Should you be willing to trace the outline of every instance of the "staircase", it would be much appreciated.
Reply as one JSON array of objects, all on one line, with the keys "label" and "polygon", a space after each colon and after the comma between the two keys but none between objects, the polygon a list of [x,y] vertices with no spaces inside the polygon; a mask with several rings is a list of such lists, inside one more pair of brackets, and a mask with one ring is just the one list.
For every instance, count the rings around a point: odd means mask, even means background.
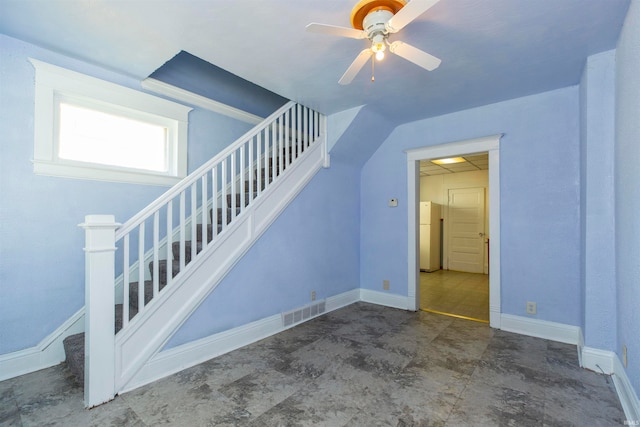
[{"label": "staircase", "polygon": [[[91,224],[83,224],[87,230],[87,300],[85,308],[85,332],[67,337],[64,342],[68,366],[85,388],[85,404],[89,407],[108,401],[127,384],[153,355],[157,353],[287,205],[321,167],[327,167],[325,118],[318,113],[291,101],[191,174],[123,225],[112,224],[114,232],[113,244],[100,243],[95,251],[89,247],[98,240],[91,234]],[[92,277],[104,277],[91,268],[110,270],[115,291],[102,292],[103,286],[90,283]],[[103,267],[106,252],[113,253],[108,267]],[[104,369],[113,371],[113,385],[104,385],[111,379],[111,374],[103,374]],[[108,228],[102,222],[92,229]],[[113,351],[111,357],[103,358],[103,353]],[[103,366],[94,366],[101,357]],[[107,318],[103,313],[110,307]],[[85,354],[85,343],[90,351]],[[98,321],[112,318],[111,322]]]}]

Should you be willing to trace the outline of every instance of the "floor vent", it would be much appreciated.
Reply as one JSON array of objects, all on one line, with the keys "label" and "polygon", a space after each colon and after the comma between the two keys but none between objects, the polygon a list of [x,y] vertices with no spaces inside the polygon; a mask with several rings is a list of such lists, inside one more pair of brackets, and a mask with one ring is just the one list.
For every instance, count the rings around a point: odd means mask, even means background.
[{"label": "floor vent", "polygon": [[288,312],[282,313],[283,325],[285,328],[307,320],[317,316],[324,313],[326,309],[326,302],[323,300],[301,308]]}]

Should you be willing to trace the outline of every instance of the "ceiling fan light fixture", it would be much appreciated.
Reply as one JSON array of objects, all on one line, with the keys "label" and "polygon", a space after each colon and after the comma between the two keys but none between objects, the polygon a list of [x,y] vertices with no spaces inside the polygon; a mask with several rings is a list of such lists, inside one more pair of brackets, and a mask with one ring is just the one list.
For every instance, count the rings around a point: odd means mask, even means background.
[{"label": "ceiling fan light fixture", "polygon": [[380,61],[384,58],[384,52],[386,49],[386,42],[385,38],[387,38],[382,34],[377,34],[371,38],[372,42],[371,50],[375,55],[376,59]]},{"label": "ceiling fan light fixture", "polygon": [[[384,57],[388,46],[390,52],[426,70],[431,71],[435,70],[441,63],[440,59],[400,40],[396,40],[392,44],[388,40],[388,36],[398,32],[440,1],[438,0],[360,0],[353,9],[351,17],[352,28],[323,24],[311,23],[306,26],[306,31],[356,39],[368,39],[371,45],[360,52],[337,83],[344,85],[351,83],[353,79],[369,60],[374,56],[380,62]],[[371,60],[372,72],[375,61]]]}]

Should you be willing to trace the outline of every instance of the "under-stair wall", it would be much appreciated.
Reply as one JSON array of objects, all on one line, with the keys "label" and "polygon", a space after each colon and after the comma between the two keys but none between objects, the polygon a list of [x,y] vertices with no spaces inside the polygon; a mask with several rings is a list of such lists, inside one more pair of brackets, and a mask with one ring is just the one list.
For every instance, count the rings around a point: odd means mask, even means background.
[{"label": "under-stair wall", "polygon": [[[88,216],[83,227],[87,229],[87,269],[85,359],[85,404],[94,406],[108,400],[125,386],[144,365],[167,341],[236,263],[321,167],[327,166],[325,118],[303,106],[289,103],[185,179],[122,226],[114,223],[109,226],[109,216]],[[122,271],[123,292],[121,298],[106,294],[105,277],[110,269],[113,278],[114,268]],[[150,277],[140,266],[148,256],[151,247]],[[174,240],[176,235],[180,237],[172,244],[161,244],[161,240]],[[113,332],[113,322],[106,321],[116,317],[116,336]],[[122,304],[114,309],[115,299],[122,300]],[[113,376],[104,368],[113,365]],[[107,242],[113,232],[113,245]]]}]

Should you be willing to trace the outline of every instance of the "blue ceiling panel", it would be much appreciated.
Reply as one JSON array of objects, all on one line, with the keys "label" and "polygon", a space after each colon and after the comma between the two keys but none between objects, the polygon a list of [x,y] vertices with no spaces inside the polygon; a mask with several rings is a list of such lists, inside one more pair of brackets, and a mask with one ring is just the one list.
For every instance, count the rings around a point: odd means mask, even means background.
[{"label": "blue ceiling panel", "polygon": [[181,51],[155,71],[149,77],[239,109],[262,117],[266,117],[286,103],[287,99],[197,57],[185,51]]}]

